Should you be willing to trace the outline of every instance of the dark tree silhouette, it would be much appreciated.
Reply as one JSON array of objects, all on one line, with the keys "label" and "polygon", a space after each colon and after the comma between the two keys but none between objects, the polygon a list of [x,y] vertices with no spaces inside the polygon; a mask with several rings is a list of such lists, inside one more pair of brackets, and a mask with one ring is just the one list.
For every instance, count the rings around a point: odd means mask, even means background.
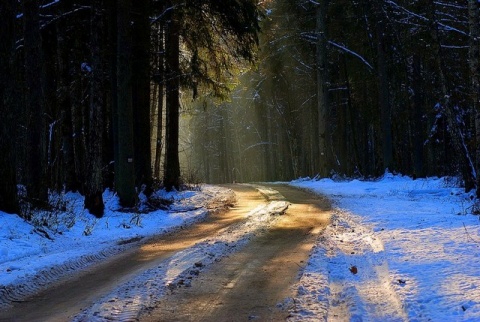
[{"label": "dark tree silhouette", "polygon": [[17,5],[17,0],[7,0],[0,3],[0,31],[0,68],[0,115],[3,115],[0,119],[0,158],[0,210],[9,213],[18,213],[18,205],[15,154],[14,155],[15,141],[15,114],[12,108],[13,96],[12,82],[13,72],[13,57],[15,42],[15,20]]}]

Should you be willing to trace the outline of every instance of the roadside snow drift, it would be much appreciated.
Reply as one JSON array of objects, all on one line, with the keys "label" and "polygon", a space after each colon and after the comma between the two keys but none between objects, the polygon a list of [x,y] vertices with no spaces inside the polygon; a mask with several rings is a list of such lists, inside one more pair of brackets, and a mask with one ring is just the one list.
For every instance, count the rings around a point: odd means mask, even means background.
[{"label": "roadside snow drift", "polygon": [[379,181],[351,181],[335,182],[329,179],[294,181],[292,185],[310,189],[334,200],[336,206],[333,211],[332,222],[320,238],[299,283],[295,307],[291,312],[291,321],[480,321],[480,217],[472,215],[472,202],[469,196],[443,178],[415,179],[387,174]]}]

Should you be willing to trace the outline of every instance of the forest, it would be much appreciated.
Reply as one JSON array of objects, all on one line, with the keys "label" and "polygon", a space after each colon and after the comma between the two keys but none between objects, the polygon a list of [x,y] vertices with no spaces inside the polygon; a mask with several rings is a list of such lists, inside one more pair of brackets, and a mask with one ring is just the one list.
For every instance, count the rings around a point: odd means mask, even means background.
[{"label": "forest", "polygon": [[338,176],[376,178],[387,170],[416,178],[430,176],[459,176],[466,190],[475,190],[480,195],[480,117],[479,48],[480,44],[479,5],[477,0],[460,1],[276,0],[159,0],[143,1],[121,0],[5,0],[0,3],[0,151],[0,210],[29,218],[22,205],[50,208],[48,196],[51,191],[78,191],[85,196],[85,208],[98,218],[104,214],[103,190],[115,189],[124,208],[134,208],[140,192],[148,195],[155,188],[180,189],[182,183],[195,181],[212,183],[290,180],[300,177],[331,177]]},{"label": "forest", "polygon": [[459,175],[467,191],[475,188],[478,163],[478,75],[478,3],[474,1],[418,1],[273,1],[269,3],[262,25],[258,58],[255,68],[242,73],[229,101],[205,109],[203,102],[192,102],[193,117],[188,117],[189,131],[186,135],[187,159],[193,160],[190,168],[200,172],[210,182],[290,180],[301,177],[326,177],[337,176],[376,178],[387,170],[415,177]]}]

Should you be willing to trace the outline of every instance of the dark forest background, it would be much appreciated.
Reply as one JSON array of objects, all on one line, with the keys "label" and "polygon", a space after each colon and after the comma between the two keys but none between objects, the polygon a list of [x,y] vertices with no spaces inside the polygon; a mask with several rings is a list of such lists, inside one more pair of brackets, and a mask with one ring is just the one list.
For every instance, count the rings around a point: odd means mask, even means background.
[{"label": "dark forest background", "polygon": [[458,175],[468,191],[474,188],[479,158],[477,141],[478,127],[478,3],[474,1],[314,1],[270,1],[262,27],[257,68],[243,72],[229,102],[217,103],[199,101],[189,105],[195,116],[188,119],[189,130],[185,144],[191,170],[201,169],[201,177],[211,182],[288,180],[306,176],[340,176],[372,178],[382,175],[387,170],[416,177]]},{"label": "dark forest background", "polygon": [[141,191],[148,196],[154,188],[180,189],[183,181],[202,181],[210,183],[289,180],[304,176],[378,177],[387,170],[417,177],[450,175],[460,177],[467,191],[479,188],[480,152],[479,15],[479,1],[432,1],[264,0],[158,0],[144,1],[122,0],[3,0],[0,5],[0,210],[29,217],[20,211],[24,202],[40,208],[49,208],[49,191],[78,191],[85,196],[85,207],[97,217],[103,214],[102,192],[107,188],[115,189],[124,208],[134,207]]},{"label": "dark forest background", "polygon": [[123,207],[135,207],[140,191],[149,196],[155,181],[168,190],[180,189],[181,179],[178,150],[180,91],[188,91],[196,97],[199,91],[212,97],[224,97],[228,90],[225,82],[235,65],[253,63],[261,12],[257,2],[250,0],[203,1],[197,0],[182,1],[84,0],[75,1],[51,0],[5,0],[0,3],[0,99],[1,127],[0,148],[0,210],[12,213],[20,213],[19,200],[40,208],[49,208],[49,191],[78,191],[85,196],[85,206],[93,215],[102,216],[104,209],[102,194],[105,188],[115,189]]}]

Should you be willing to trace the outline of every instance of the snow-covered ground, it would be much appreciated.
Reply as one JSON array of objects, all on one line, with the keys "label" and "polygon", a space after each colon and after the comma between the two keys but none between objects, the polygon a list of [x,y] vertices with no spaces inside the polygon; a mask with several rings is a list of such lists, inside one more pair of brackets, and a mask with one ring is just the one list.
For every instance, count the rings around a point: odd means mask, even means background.
[{"label": "snow-covered ground", "polygon": [[335,182],[329,179],[294,181],[293,185],[309,189],[333,199],[332,222],[318,241],[299,283],[291,320],[306,321],[480,321],[480,217],[472,214],[472,198],[445,178],[415,179],[386,173],[382,179],[375,181],[345,181]]},{"label": "snow-covered ground", "polygon": [[[203,219],[208,213],[208,208],[221,203],[232,203],[234,196],[231,190],[207,185],[202,187],[201,191],[189,191],[170,193],[159,191],[156,197],[175,202],[166,210],[158,210],[144,214],[120,212],[117,196],[108,191],[104,192],[105,208],[105,216],[99,220],[83,209],[83,196],[73,193],[52,197],[53,203],[64,207],[63,211],[52,213],[35,213],[34,218],[35,225],[28,223],[17,216],[0,212],[0,309],[12,301],[19,300],[58,280],[58,278],[88,266],[127,249],[135,243]],[[49,222],[49,229],[43,225],[44,220]]]},{"label": "snow-covered ground", "polygon": [[[386,174],[383,178],[375,181],[298,180],[290,184],[322,193],[333,200],[332,222],[320,237],[296,288],[299,294],[292,300],[291,321],[480,321],[480,217],[471,214],[473,200],[446,178],[417,179]],[[124,250],[136,242],[202,219],[206,214],[208,205],[214,203],[230,203],[231,191],[206,185],[200,192],[185,192],[161,196],[176,201],[168,211],[156,211],[148,214],[118,213],[118,199],[109,192],[105,192],[106,214],[103,219],[96,219],[84,211],[81,197],[72,193],[62,196],[67,210],[49,219],[59,223],[48,231],[40,225],[41,213],[37,228],[12,215],[0,213],[0,308],[10,301],[32,293],[62,276]],[[276,218],[270,214],[283,211],[288,205],[279,198],[274,190],[261,190],[271,200],[251,211],[245,221],[187,249],[178,253],[161,265],[145,272],[107,295],[77,317],[77,322],[95,317],[101,320],[135,318],[140,311],[154,305],[155,299],[167,293],[169,289],[185,285],[205,267],[245,245],[253,235],[268,228]]]}]

